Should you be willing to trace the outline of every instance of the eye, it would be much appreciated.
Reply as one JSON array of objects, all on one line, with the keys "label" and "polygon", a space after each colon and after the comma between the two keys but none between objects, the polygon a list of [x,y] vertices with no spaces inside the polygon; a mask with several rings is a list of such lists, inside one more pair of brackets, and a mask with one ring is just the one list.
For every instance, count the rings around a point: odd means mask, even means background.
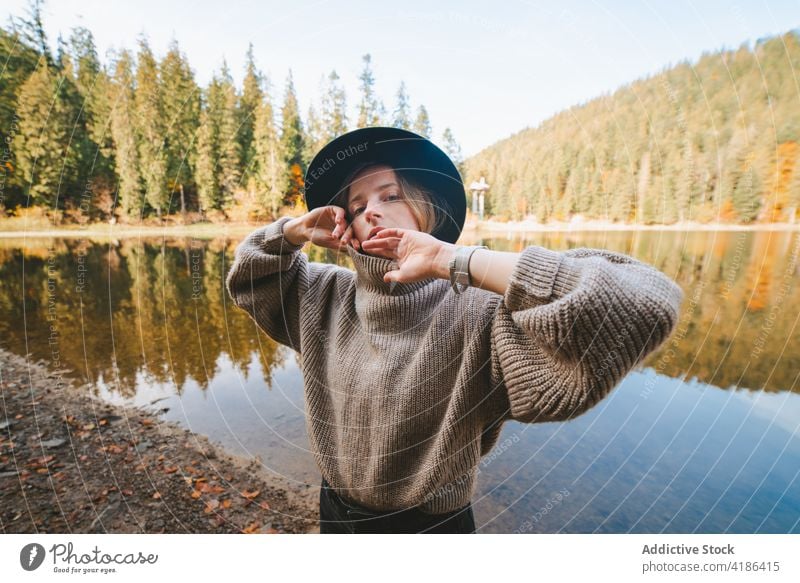
[{"label": "eye", "polygon": [[393,200],[391,199],[398,200],[400,199],[400,196],[396,194],[391,194],[387,196],[387,200]]},{"label": "eye", "polygon": [[363,207],[357,207],[353,212],[353,214],[354,216],[360,213],[363,209]]}]

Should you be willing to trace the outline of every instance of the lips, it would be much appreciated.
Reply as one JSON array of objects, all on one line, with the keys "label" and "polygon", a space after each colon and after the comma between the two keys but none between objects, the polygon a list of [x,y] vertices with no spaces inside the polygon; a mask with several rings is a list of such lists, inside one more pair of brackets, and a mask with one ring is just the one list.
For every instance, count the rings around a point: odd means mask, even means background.
[{"label": "lips", "polygon": [[378,232],[384,229],[384,227],[378,226],[372,228],[369,232],[367,240],[369,240],[373,238]]}]

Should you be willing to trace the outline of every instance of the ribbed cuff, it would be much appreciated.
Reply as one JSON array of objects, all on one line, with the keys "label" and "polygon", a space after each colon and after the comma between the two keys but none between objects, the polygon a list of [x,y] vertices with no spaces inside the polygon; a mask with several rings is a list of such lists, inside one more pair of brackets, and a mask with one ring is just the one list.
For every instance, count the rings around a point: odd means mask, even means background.
[{"label": "ribbed cuff", "polygon": [[255,241],[256,245],[264,251],[274,254],[288,254],[303,248],[304,244],[296,245],[291,243],[284,235],[284,225],[292,219],[292,217],[282,217],[263,227],[254,233],[253,235],[257,237]]},{"label": "ribbed cuff", "polygon": [[581,279],[581,272],[576,261],[562,253],[538,246],[529,246],[520,253],[520,257],[511,275],[505,297],[505,306],[512,311],[523,309],[548,302],[563,296],[575,289]]}]

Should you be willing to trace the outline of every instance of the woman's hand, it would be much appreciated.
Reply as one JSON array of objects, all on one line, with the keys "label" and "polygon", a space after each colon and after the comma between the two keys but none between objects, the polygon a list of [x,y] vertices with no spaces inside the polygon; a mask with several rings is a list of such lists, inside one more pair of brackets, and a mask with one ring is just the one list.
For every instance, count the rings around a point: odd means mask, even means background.
[{"label": "woman's hand", "polygon": [[371,239],[364,241],[361,245],[364,251],[387,258],[396,260],[398,269],[387,272],[384,276],[384,282],[409,283],[433,277],[441,277],[446,269],[446,260],[456,247],[438,239],[429,234],[411,229],[393,228],[383,228]]},{"label": "woman's hand", "polygon": [[[346,222],[345,209],[334,205],[322,206],[288,222],[284,227],[284,231],[290,242],[310,241],[316,245],[338,251],[342,251],[347,242],[343,236],[352,231]],[[356,242],[355,238],[349,237]]]}]

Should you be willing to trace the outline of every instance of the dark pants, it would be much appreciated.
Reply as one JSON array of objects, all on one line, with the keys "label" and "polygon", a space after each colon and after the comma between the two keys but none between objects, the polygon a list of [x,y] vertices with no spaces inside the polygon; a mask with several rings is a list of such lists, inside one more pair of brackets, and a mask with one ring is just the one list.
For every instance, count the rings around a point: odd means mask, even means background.
[{"label": "dark pants", "polygon": [[327,481],[323,477],[320,493],[320,533],[475,533],[474,519],[471,503],[453,512],[442,514],[426,514],[416,507],[398,511],[376,512],[363,507],[341,497],[331,488]]}]

